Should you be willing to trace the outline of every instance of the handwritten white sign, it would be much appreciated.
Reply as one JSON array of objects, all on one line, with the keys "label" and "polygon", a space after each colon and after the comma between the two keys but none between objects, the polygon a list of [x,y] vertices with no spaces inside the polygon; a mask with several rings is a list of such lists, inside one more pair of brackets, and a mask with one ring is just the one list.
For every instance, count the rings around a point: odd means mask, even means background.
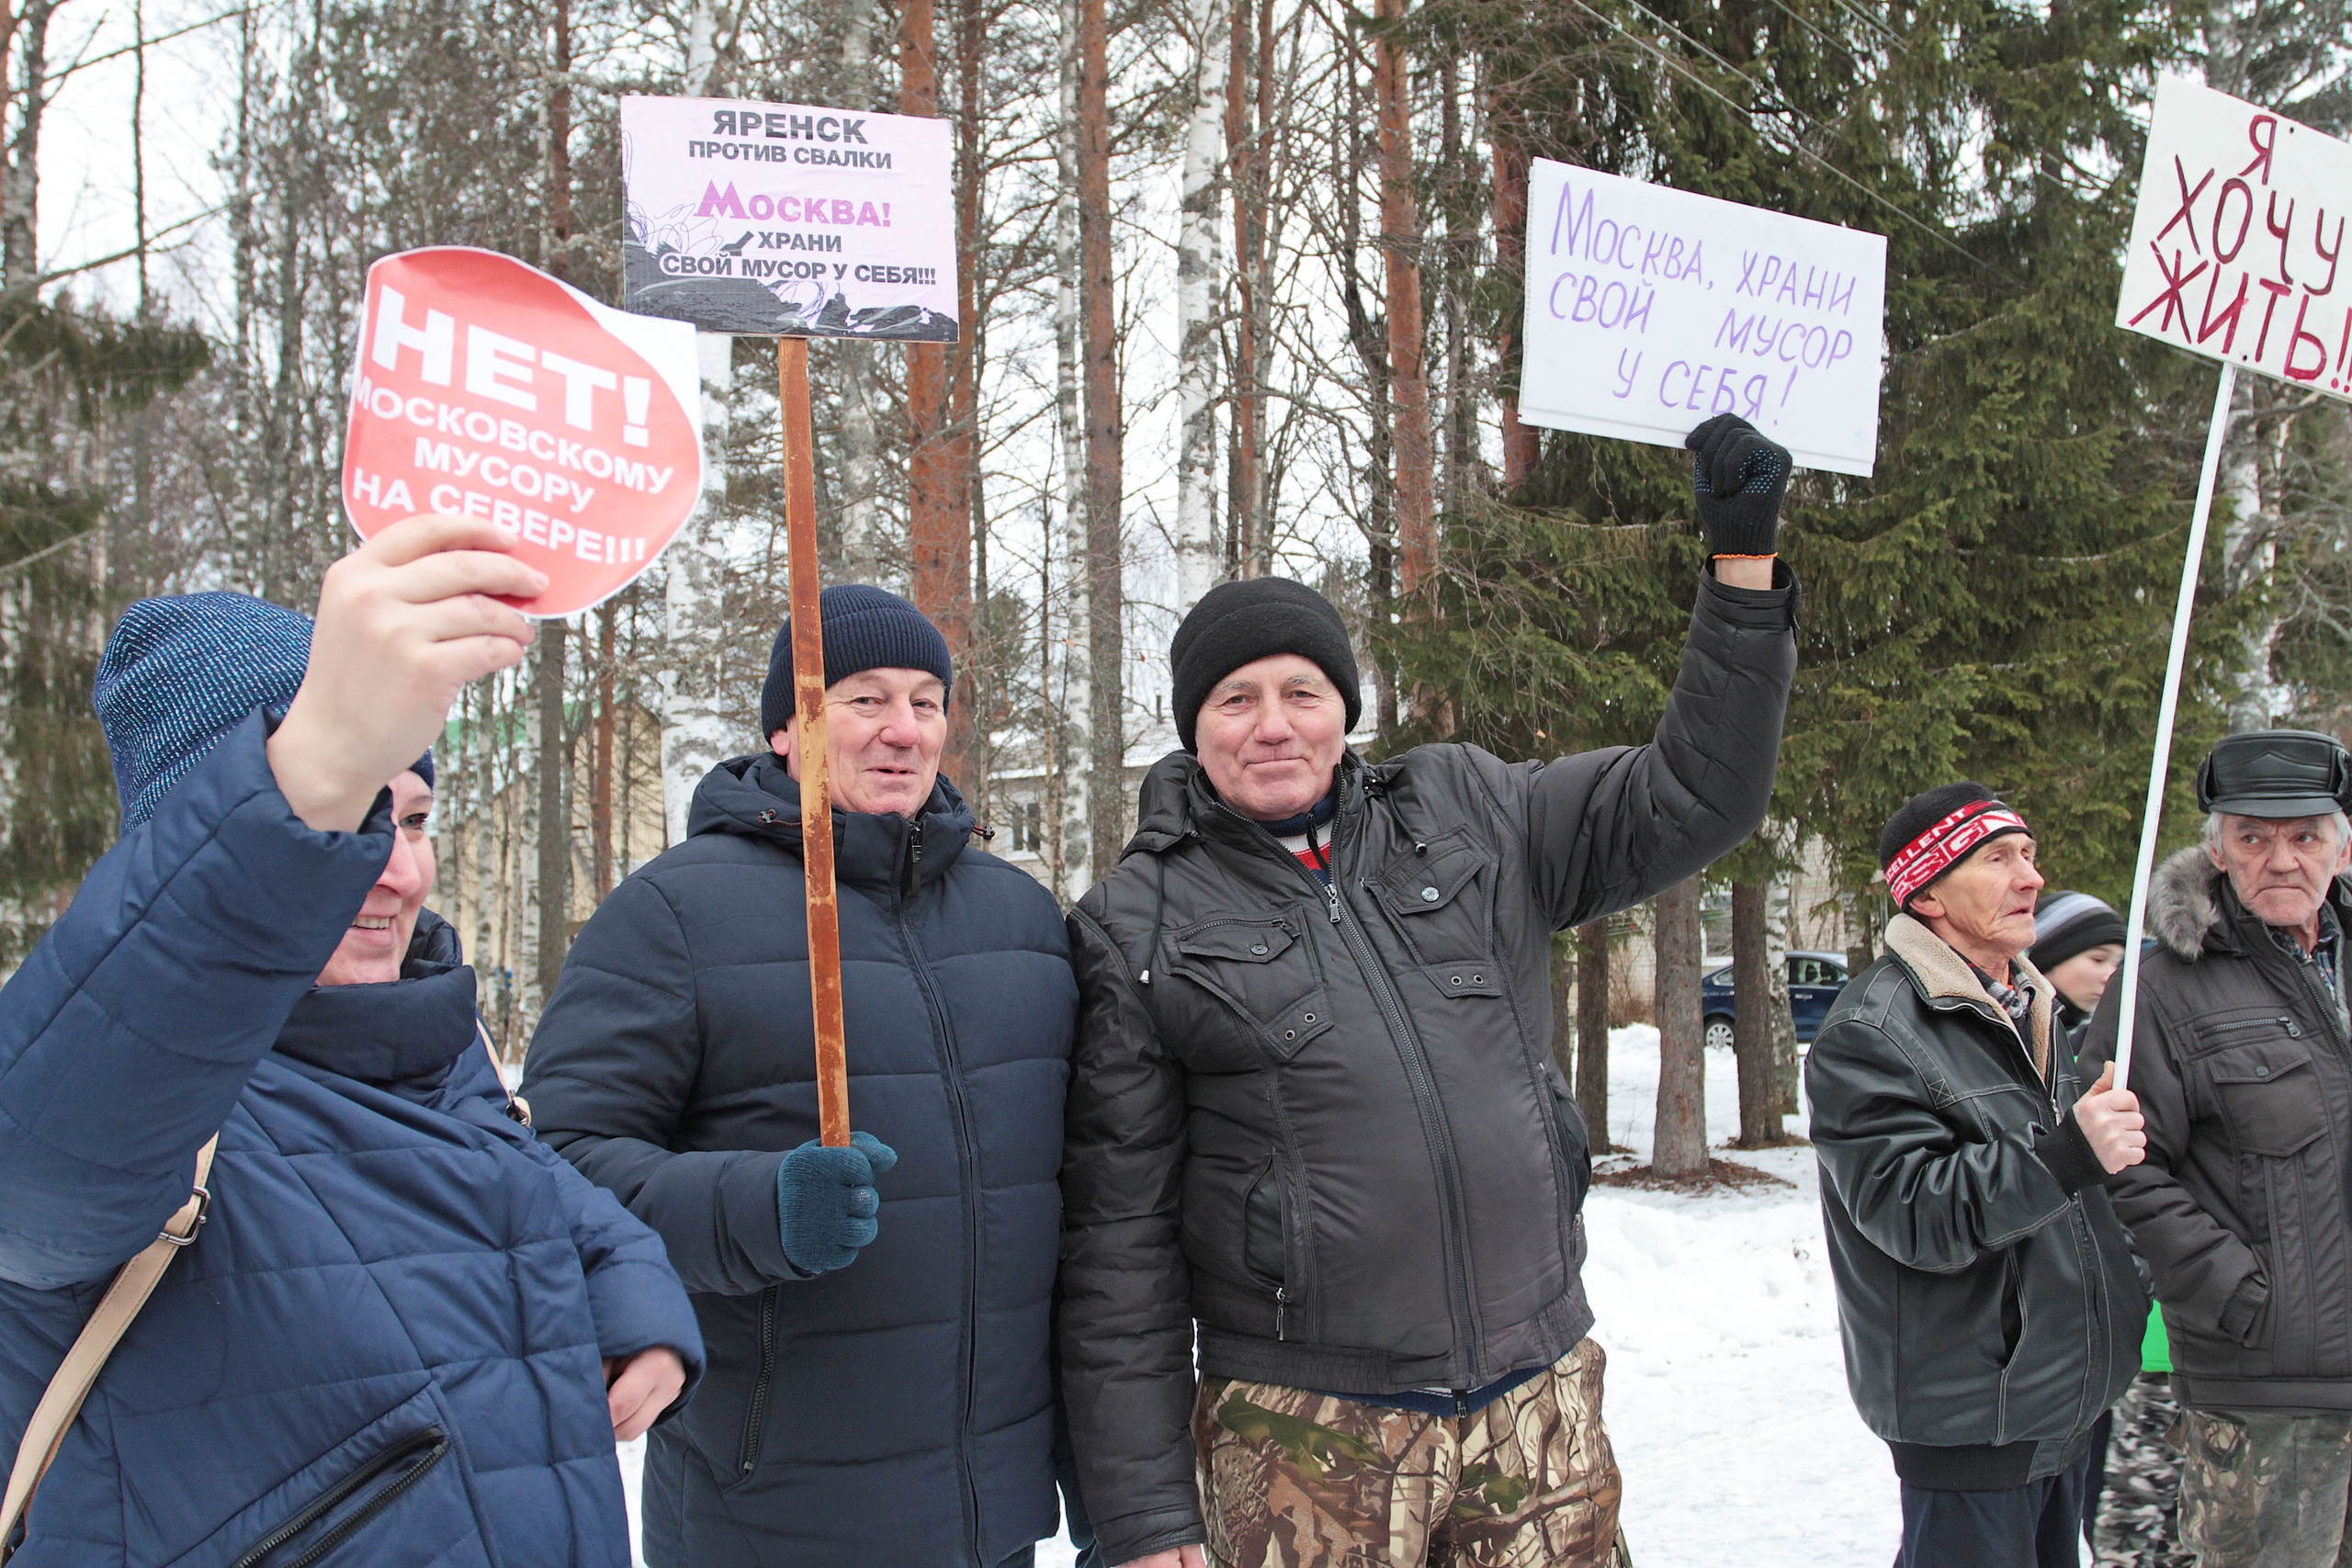
[{"label": "handwritten white sign", "polygon": [[1798,466],[1867,477],[1874,468],[1882,359],[1885,238],[1542,159],[1533,161],[1530,177],[1523,368],[1518,417],[1532,424],[1679,447],[1689,430],[1717,412],[1737,412],[1789,449]]},{"label": "handwritten white sign", "polygon": [[625,308],[635,312],[685,321],[706,330],[731,333],[952,342],[957,337],[957,288],[949,126],[940,119],[745,100],[628,96],[620,105],[626,193]]},{"label": "handwritten white sign", "polygon": [[2352,275],[2338,278],[2352,195],[2352,144],[2187,80],[2170,77],[2160,80],[2125,265],[2117,325],[2335,396],[2352,400]]}]

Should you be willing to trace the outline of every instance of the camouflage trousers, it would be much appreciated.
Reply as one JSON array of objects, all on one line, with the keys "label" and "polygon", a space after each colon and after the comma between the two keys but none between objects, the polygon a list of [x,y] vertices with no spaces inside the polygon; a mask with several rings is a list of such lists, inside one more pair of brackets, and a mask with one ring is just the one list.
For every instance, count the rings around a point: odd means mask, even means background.
[{"label": "camouflage trousers", "polygon": [[2182,1457],[2172,1442],[2179,1414],[2165,1374],[2144,1372],[2136,1379],[2114,1410],[2112,1433],[2106,1457],[2104,1490],[2097,1504],[2094,1558],[2098,1568],[2195,1568],[2194,1557],[2181,1538],[2179,1516]]},{"label": "camouflage trousers", "polygon": [[1206,1379],[1198,1396],[1193,1423],[1212,1565],[1224,1568],[1606,1568],[1619,1558],[1620,1476],[1600,1413],[1604,1354],[1589,1337],[1546,1372],[1462,1418],[1385,1407],[1276,1385]]},{"label": "camouflage trousers", "polygon": [[2181,1532],[2201,1568],[2352,1568],[2346,1530],[2347,1495],[2352,1494],[2352,1414],[2298,1415],[2193,1410],[2185,1411],[2181,1427],[2187,1457],[2180,1500]]}]

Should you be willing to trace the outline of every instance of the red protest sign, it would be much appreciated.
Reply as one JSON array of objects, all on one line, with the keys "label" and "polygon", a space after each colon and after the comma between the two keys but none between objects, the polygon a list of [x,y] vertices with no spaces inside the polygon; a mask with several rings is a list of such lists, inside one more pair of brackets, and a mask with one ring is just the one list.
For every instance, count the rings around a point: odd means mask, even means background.
[{"label": "red protest sign", "polygon": [[363,538],[414,513],[447,513],[486,518],[519,543],[518,557],[551,577],[548,592],[518,607],[533,616],[561,616],[593,606],[628,584],[651,563],[692,513],[702,487],[696,358],[692,326],[615,311],[546,274],[503,254],[464,247],[433,247],[386,256],[370,266],[354,378],[343,474],[344,505]]}]

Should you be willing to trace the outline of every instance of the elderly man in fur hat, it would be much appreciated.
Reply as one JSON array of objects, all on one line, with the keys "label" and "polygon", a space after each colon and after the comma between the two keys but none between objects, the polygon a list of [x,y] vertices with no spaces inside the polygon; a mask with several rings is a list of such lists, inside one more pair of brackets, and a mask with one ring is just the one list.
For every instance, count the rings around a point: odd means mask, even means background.
[{"label": "elderly man in fur hat", "polygon": [[1900,1487],[1904,1530],[1896,1568],[2074,1568],[2099,1421],[2136,1372],[2147,1298],[2102,1179],[2141,1158],[2139,1120],[2130,1095],[2101,1082],[2085,1095],[2055,1019],[2056,989],[2024,956],[2036,940],[2037,846],[2023,818],[1982,784],[1962,781],[1912,796],[1884,827],[1879,854],[1897,912],[1885,932],[1885,954],[1849,982],[1825,1021],[1807,1058],[1805,1078],[1850,1390],[1867,1426],[1889,1444]]},{"label": "elderly man in fur hat", "polygon": [[[2159,943],[2142,969],[2130,1078],[2146,1117],[2147,1159],[2117,1180],[2114,1201],[2152,1267],[2168,1335],[2187,1459],[2181,1498],[2182,1535],[2203,1568],[2281,1568],[2346,1562],[2346,1495],[2352,1492],[2352,1038],[2346,1029],[2344,927],[2352,901],[2345,803],[2352,797],[2352,758],[2331,735],[2283,730],[2233,735],[2217,745],[2199,771],[2199,802],[2209,813],[2204,843],[2178,852],[2160,868],[2151,891],[2150,927]],[[2085,1042],[2086,1071],[2113,1053],[2120,987],[2106,997]]]}]

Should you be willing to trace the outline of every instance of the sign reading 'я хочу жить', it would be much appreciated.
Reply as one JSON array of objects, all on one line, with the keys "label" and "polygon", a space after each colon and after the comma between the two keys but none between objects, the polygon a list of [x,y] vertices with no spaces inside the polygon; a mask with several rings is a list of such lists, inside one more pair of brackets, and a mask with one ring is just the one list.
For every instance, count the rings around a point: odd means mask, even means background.
[{"label": "sign reading '\u044f \u0445\u043e\u0447\u0443 \u0436\u0438\u0442\u044c'", "polygon": [[958,304],[948,125],[940,119],[745,100],[631,96],[621,106],[626,203],[624,246],[625,305],[632,311],[692,322],[702,330],[740,334],[953,342],[958,335]]},{"label": "sign reading '\u044f \u0445\u043e\u0447\u0443 \u0436\u0438\u0442\u044c'", "polygon": [[2352,197],[2352,144],[2183,78],[2159,81],[2116,320],[2117,325],[2338,398],[2352,399],[2352,276],[2338,276]]},{"label": "sign reading '\u044f \u0445\u043e\u0447\u0443 \u0436\u0438\u0442\u044c'", "polygon": [[343,474],[345,508],[363,538],[416,513],[453,513],[491,521],[514,542],[516,557],[548,574],[548,590],[518,608],[536,616],[567,615],[599,603],[644,571],[691,513],[702,484],[695,337],[691,327],[616,312],[513,257],[464,247],[434,247],[384,257],[370,267],[356,361]]}]

